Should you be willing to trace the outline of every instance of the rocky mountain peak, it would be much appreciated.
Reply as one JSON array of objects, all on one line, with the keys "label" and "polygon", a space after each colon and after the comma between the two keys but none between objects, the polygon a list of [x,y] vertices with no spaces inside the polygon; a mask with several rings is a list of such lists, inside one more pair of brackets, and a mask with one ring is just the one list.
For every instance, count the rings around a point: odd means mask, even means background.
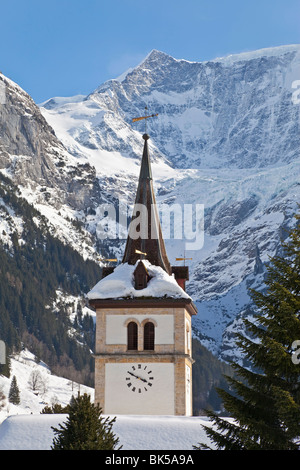
[{"label": "rocky mountain peak", "polygon": [[[28,96],[8,83],[7,90],[10,94],[0,112],[0,158],[2,169],[23,188],[29,185],[32,193],[31,201],[41,208],[55,208],[55,225],[62,227],[65,239],[70,241],[70,225],[63,224],[67,217],[77,218],[86,234],[77,245],[78,251],[84,248],[83,239],[96,244],[99,252],[107,250],[120,258],[123,254],[125,239],[97,240],[97,225],[100,219],[102,202],[110,203],[117,207],[134,199],[143,146],[144,121],[133,123],[131,118],[143,115],[147,106],[150,114],[158,113],[157,117],[147,120],[147,131],[150,135],[149,151],[158,203],[170,207],[176,204],[183,210],[186,205],[204,205],[204,242],[201,249],[190,250],[190,281],[187,287],[194,300],[199,303],[199,314],[193,325],[197,335],[201,332],[203,342],[219,353],[222,349],[224,329],[230,328],[249,301],[247,286],[262,282],[265,264],[278,247],[282,227],[291,227],[299,198],[299,185],[300,107],[292,102],[293,82],[300,77],[299,46],[287,46],[270,50],[256,51],[203,62],[179,60],[155,49],[136,67],[120,80],[109,80],[87,96],[51,98],[38,109]],[[171,263],[184,253],[186,239],[165,238],[167,252]]]}]

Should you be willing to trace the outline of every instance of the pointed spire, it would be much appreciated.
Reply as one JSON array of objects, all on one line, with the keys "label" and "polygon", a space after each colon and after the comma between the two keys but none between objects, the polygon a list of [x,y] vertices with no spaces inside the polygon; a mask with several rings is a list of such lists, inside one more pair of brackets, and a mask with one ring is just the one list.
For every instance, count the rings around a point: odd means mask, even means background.
[{"label": "pointed spire", "polygon": [[143,136],[144,142],[144,146],[139,178],[138,186],[131,223],[129,229],[125,251],[122,263],[135,264],[137,260],[142,257],[148,260],[152,264],[162,267],[167,273],[171,274],[172,270],[167,256],[160,223],[153,186],[151,166],[150,162],[148,145],[149,135],[145,133]]},{"label": "pointed spire", "polygon": [[150,162],[149,151],[147,142],[150,137],[149,136],[146,132],[143,136],[144,141],[145,140],[141,165],[139,180],[139,182],[142,180],[148,179],[152,180],[152,174]]}]

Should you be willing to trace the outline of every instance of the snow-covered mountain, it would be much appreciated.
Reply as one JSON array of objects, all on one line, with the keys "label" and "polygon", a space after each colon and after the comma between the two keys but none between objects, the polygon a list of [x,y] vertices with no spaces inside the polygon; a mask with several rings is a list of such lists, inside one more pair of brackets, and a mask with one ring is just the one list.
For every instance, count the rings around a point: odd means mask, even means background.
[{"label": "snow-covered mountain", "polygon": [[79,231],[72,222],[77,221],[77,212],[85,209],[95,201],[101,204],[99,183],[94,170],[87,162],[83,163],[72,155],[68,153],[40,112],[38,107],[27,93],[12,81],[0,73],[0,89],[1,93],[0,114],[0,169],[2,173],[12,179],[28,202],[33,204],[47,220],[53,234],[80,251],[84,257],[92,257],[94,252],[93,240],[89,233],[82,226]]},{"label": "snow-covered mountain", "polygon": [[[194,331],[210,349],[224,357],[235,356],[230,343],[231,332],[249,301],[248,286],[261,286],[265,262],[277,251],[280,239],[286,236],[285,229],[293,225],[293,218],[299,199],[299,150],[300,146],[299,115],[300,106],[293,99],[294,83],[300,76],[300,45],[291,45],[239,54],[206,62],[192,62],[174,59],[165,53],[153,50],[140,65],[119,78],[106,82],[89,95],[70,98],[52,98],[41,105],[41,112],[70,153],[95,168],[102,190],[118,198],[133,201],[142,148],[141,134],[145,131],[145,121],[132,124],[132,118],[143,115],[145,106],[147,114],[158,113],[157,117],[147,120],[147,131],[150,135],[152,164],[158,203],[164,204],[204,205],[204,243],[201,249],[185,251],[187,240],[166,239],[166,244],[171,263],[175,264],[178,256],[192,257],[188,290],[198,305],[199,312],[194,324]],[[93,233],[97,221],[97,214],[82,219]]]},{"label": "snow-covered mountain", "polygon": [[[159,51],[152,51],[141,64],[119,80],[112,80],[105,83],[87,97],[75,97],[70,99],[54,98],[43,104],[43,114],[70,151],[86,155],[90,160],[97,150],[120,153],[127,158],[126,172],[133,171],[131,158],[140,155],[138,134],[132,129],[132,118],[143,114],[145,105],[154,113],[159,113],[159,118],[148,122],[150,136],[158,149],[153,156],[169,161],[173,168],[233,168],[263,168],[272,165],[292,162],[297,154],[298,145],[297,124],[298,109],[291,102],[292,84],[298,77],[300,62],[299,45],[263,50],[200,63],[177,60]],[[144,122],[136,125],[137,130],[144,129]]]},{"label": "snow-covered mountain", "polygon": [[[204,206],[204,238],[195,249],[187,249],[189,240],[165,236],[168,255],[172,264],[176,264],[175,258],[184,255],[189,258],[190,276],[188,291],[197,303],[199,312],[194,322],[194,332],[212,351],[224,358],[233,357],[236,353],[231,344],[231,334],[239,325],[240,317],[249,302],[248,286],[261,286],[265,264],[277,250],[286,228],[292,226],[299,199],[299,104],[293,100],[294,84],[300,77],[300,45],[291,45],[245,53],[205,62],[192,62],[174,59],[165,53],[153,50],[140,65],[116,79],[107,81],[87,96],[51,98],[37,107],[26,93],[15,84],[0,74],[6,90],[6,106],[0,107],[0,161],[2,171],[17,183],[22,193],[47,219],[54,233],[86,256],[111,253],[121,259],[126,235],[126,226],[121,237],[103,241],[96,237],[102,203],[128,206],[134,200],[143,144],[141,136],[145,130],[145,121],[133,123],[132,118],[143,115],[147,106],[147,114],[158,113],[157,117],[146,120],[158,204],[176,205],[184,216],[185,204],[194,210],[197,204]],[[200,233],[202,220],[195,219],[198,224],[193,230]]]}]

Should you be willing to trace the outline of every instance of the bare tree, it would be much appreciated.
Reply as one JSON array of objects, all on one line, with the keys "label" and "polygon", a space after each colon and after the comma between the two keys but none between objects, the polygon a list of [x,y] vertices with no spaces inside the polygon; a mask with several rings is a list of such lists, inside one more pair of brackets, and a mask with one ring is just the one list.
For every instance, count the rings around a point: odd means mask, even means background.
[{"label": "bare tree", "polygon": [[31,391],[37,395],[40,393],[44,394],[47,390],[47,384],[45,379],[43,378],[41,372],[36,369],[34,369],[31,373],[29,377],[28,384]]}]

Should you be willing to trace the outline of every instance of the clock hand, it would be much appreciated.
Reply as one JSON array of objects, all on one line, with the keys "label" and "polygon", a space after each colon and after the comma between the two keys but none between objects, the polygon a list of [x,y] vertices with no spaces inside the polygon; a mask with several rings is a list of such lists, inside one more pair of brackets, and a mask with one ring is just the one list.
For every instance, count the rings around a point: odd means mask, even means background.
[{"label": "clock hand", "polygon": [[129,374],[138,379],[142,379],[140,377],[133,373],[129,371],[127,371]]},{"label": "clock hand", "polygon": [[126,372],[128,373],[134,377],[137,378],[139,377],[137,376],[133,373],[129,371]]},{"label": "clock hand", "polygon": [[147,380],[140,377],[129,371],[127,371],[128,373],[138,379],[144,381],[142,382],[147,382]]},{"label": "clock hand", "polygon": [[138,377],[141,381],[146,382],[147,382],[147,380],[143,378],[139,377]]}]

